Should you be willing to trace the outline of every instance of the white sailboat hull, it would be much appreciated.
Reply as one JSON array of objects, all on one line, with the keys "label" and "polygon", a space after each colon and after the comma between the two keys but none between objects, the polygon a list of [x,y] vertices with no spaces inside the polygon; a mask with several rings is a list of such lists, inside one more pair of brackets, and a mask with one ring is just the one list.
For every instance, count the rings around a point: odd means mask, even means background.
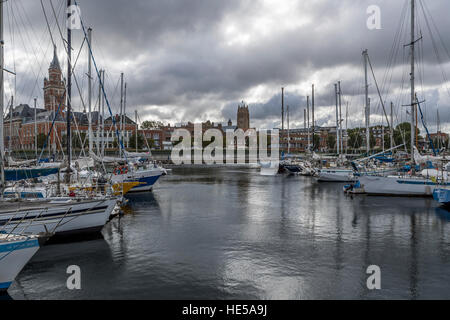
[{"label": "white sailboat hull", "polygon": [[0,230],[17,233],[37,234],[43,232],[53,232],[57,235],[67,235],[79,233],[100,231],[107,222],[117,203],[117,198],[112,198],[101,200],[93,200],[77,202],[53,204],[49,206],[50,201],[43,201],[40,207],[35,205],[27,207],[26,201],[22,207],[0,210]]},{"label": "white sailboat hull", "polygon": [[0,291],[6,291],[23,268],[38,250],[39,248],[39,243],[37,238],[31,238],[31,239],[22,237],[18,239],[10,241],[6,240],[6,235],[2,235],[3,239],[0,238]]},{"label": "white sailboat hull", "polygon": [[421,178],[406,178],[391,176],[386,177],[376,176],[361,176],[359,179],[361,186],[366,194],[373,195],[410,196],[431,197],[434,190],[438,185],[430,180]]},{"label": "white sailboat hull", "polygon": [[318,181],[321,182],[350,182],[355,181],[355,178],[352,171],[348,170],[320,170],[318,174]]},{"label": "white sailboat hull", "polygon": [[261,162],[260,175],[265,176],[274,176],[278,174],[279,168],[279,163],[277,162],[269,162],[267,163]]}]

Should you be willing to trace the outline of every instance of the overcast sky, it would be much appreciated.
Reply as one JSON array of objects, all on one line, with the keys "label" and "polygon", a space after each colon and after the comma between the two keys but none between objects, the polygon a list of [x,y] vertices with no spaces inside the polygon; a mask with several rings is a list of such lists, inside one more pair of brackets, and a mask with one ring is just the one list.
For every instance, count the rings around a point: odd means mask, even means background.
[{"label": "overcast sky", "polygon": [[[395,103],[395,123],[407,120],[406,108],[400,106],[408,103],[409,87],[409,49],[402,46],[410,41],[409,28],[410,23],[409,0],[260,0],[158,0],[79,0],[83,23],[93,28],[93,53],[99,67],[107,70],[106,90],[114,113],[118,112],[120,91],[118,86],[120,73],[124,71],[127,84],[127,112],[134,117],[134,110],[138,110],[141,120],[160,120],[167,123],[208,120],[217,122],[236,121],[237,104],[243,100],[249,105],[252,126],[262,128],[279,127],[281,120],[281,87],[285,87],[286,96],[285,100],[291,111],[291,127],[303,127],[303,111],[306,106],[306,96],[311,94],[311,83],[316,86],[316,120],[318,125],[335,125],[335,108],[334,83],[340,80],[342,84],[344,119],[348,103],[348,127],[363,125],[364,81],[362,51],[367,48],[384,100]],[[14,0],[5,3],[5,42],[6,68],[16,71],[15,85],[12,75],[6,75],[6,103],[15,92],[15,102],[33,104],[33,97],[37,97],[39,106],[43,105],[42,87],[52,55],[52,45],[40,1],[34,0]],[[445,81],[450,75],[450,20],[448,16],[450,4],[449,0],[417,0],[417,37],[424,36],[418,43],[417,88],[420,99],[427,101],[423,107],[430,130],[436,130],[436,111],[439,107],[441,126],[450,130],[450,83]],[[62,66],[66,67],[64,50],[49,0],[42,0]],[[76,66],[76,74],[83,98],[87,103],[87,54],[84,46]],[[369,77],[372,106],[371,123],[381,123],[382,113],[373,78]],[[377,5],[381,10],[381,29],[369,30],[367,7]],[[73,60],[77,57],[84,34],[81,30],[73,30]],[[63,7],[66,1],[52,0],[60,25],[64,27]],[[75,82],[73,86],[75,109],[83,109]],[[428,20],[424,18],[422,7],[426,9]],[[428,27],[433,31],[431,39]],[[98,94],[95,88],[94,101]],[[432,40],[437,48],[437,55]]]}]

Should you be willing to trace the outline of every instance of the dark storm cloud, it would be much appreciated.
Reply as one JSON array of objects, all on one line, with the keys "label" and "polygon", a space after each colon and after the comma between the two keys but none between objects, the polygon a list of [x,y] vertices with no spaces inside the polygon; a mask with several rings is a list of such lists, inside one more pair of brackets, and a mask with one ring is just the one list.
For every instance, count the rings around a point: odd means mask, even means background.
[{"label": "dark storm cloud", "polygon": [[[161,119],[168,122],[202,120],[212,117],[220,121],[230,118],[235,121],[237,103],[246,97],[248,91],[257,86],[263,86],[277,90],[284,85],[287,89],[286,103],[291,106],[292,122],[302,123],[303,112],[310,89],[289,91],[289,87],[308,82],[316,84],[316,110],[319,123],[328,123],[333,119],[334,95],[334,82],[341,80],[346,101],[352,101],[349,107],[351,116],[360,118],[363,101],[362,49],[368,49],[384,100],[399,100],[392,95],[403,85],[407,87],[408,49],[402,46],[409,42],[409,24],[407,11],[403,24],[401,19],[403,7],[410,1],[360,0],[294,2],[290,10],[295,13],[294,17],[280,17],[280,24],[305,20],[303,24],[285,29],[279,32],[269,30],[262,35],[254,33],[267,22],[256,18],[272,17],[276,12],[260,11],[263,3],[256,1],[220,1],[198,0],[185,1],[113,0],[80,0],[83,21],[94,29],[94,53],[99,65],[107,69],[110,77],[108,92],[112,95],[120,72],[125,72],[130,92],[129,99],[131,109],[138,108],[142,117]],[[427,103],[430,107],[450,100],[435,91],[443,82],[440,68],[436,67],[436,56],[428,33],[427,22],[422,18],[420,1],[417,1],[419,20],[417,34],[423,34],[423,50],[418,51],[418,61],[425,62],[423,82],[425,89],[424,95],[433,96]],[[272,96],[260,98],[256,101],[249,101],[251,117],[258,123],[280,123],[280,92]],[[450,27],[450,21],[446,17],[450,7],[449,1],[425,1],[434,19],[427,21],[432,28],[435,23],[442,34],[434,34],[436,44],[440,47],[440,35],[450,49],[449,38],[443,36]],[[46,28],[39,2],[31,0],[19,0],[39,33],[45,34]],[[381,8],[382,30],[368,30],[366,8],[374,4]],[[248,42],[228,44],[223,28],[237,25],[236,35],[249,33]],[[389,59],[396,30],[401,30],[397,43],[398,53],[393,61]],[[35,76],[25,75],[18,81],[28,84],[20,86],[29,91]],[[440,57],[448,74],[449,57],[441,47]],[[374,83],[371,79],[370,93],[373,100],[377,99]],[[74,30],[74,42],[79,45],[82,33]],[[43,77],[50,57],[41,57],[45,66],[39,76]],[[386,74],[388,62],[397,67],[395,72]],[[79,78],[85,73],[85,63],[80,60]],[[381,109],[374,106],[374,114],[381,114]],[[57,9],[62,1],[52,0]],[[50,15],[48,0],[43,1]],[[117,89],[114,102],[117,107]],[[252,23],[262,23],[255,27]]]}]

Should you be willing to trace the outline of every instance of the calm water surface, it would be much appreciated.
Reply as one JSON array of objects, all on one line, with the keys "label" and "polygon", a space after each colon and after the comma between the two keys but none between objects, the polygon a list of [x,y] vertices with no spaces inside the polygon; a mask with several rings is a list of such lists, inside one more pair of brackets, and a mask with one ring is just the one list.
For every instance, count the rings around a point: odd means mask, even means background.
[{"label": "calm water surface", "polygon": [[[430,199],[409,199],[359,196],[354,198],[344,196],[341,184],[319,184],[309,177],[261,177],[256,170],[220,169],[178,169],[171,175],[162,178],[152,194],[134,196],[123,217],[112,220],[103,230],[101,239],[67,244],[48,245],[41,249],[21,273],[8,294],[15,299],[258,299],[450,299],[450,213],[440,208]],[[366,268],[370,265],[379,265],[382,273],[382,291],[369,291],[366,286]],[[73,291],[66,289],[66,267],[77,264],[81,269],[82,289]]]}]

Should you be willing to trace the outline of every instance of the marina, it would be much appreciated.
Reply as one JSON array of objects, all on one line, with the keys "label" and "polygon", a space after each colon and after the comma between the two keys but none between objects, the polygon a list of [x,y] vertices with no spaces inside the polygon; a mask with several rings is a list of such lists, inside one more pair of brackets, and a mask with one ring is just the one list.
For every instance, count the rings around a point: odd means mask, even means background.
[{"label": "marina", "polygon": [[[371,4],[365,12],[374,14],[368,19],[359,41],[346,46],[342,56],[330,48],[303,58],[294,58],[303,48],[289,49],[268,38],[272,31],[280,29],[272,40],[303,28],[302,24],[280,26],[288,12],[277,11],[271,1],[262,1],[260,7],[273,14],[277,23],[253,20],[239,30],[226,17],[212,38],[224,41],[194,68],[201,40],[186,35],[204,32],[201,14],[187,29],[151,34],[137,28],[124,33],[104,18],[95,5],[79,0],[40,0],[37,7],[28,0],[0,1],[0,300],[115,300],[126,299],[177,300],[305,300],[450,299],[450,135],[443,131],[449,128],[450,83],[447,76],[450,52],[435,19],[440,10],[426,0],[405,0],[402,7],[392,4],[388,26],[380,28],[381,8]],[[266,42],[286,53],[291,64],[281,68],[287,57],[252,63],[267,48],[247,57],[245,51]],[[182,309],[191,315],[223,313],[222,309],[189,305]],[[240,63],[208,61],[208,56],[231,56],[233,51]],[[371,36],[382,29],[396,34],[378,43]],[[137,10],[126,13],[135,24],[143,23]],[[272,26],[260,34],[251,28],[262,22]],[[270,314],[265,304],[249,310]],[[162,16],[173,14],[176,0]],[[177,51],[185,42],[191,49],[187,52]],[[240,307],[232,306],[233,315],[239,315]],[[304,12],[296,6],[287,11]],[[217,14],[230,10],[217,7]],[[331,62],[318,67],[320,60]]]},{"label": "marina", "polygon": [[[102,238],[84,242],[49,245],[41,248],[19,276],[8,292],[13,299],[335,299],[449,299],[450,263],[450,213],[429,198],[395,198],[360,196],[352,198],[344,195],[341,190],[342,184],[319,184],[310,177],[294,176],[263,177],[254,169],[175,169],[173,173],[158,182],[151,195],[137,196],[124,209],[124,215],[109,222],[102,231]],[[366,287],[366,265],[382,265],[383,279],[381,291],[368,291]],[[73,264],[79,265],[82,271],[82,290],[66,290],[66,268]]]}]

